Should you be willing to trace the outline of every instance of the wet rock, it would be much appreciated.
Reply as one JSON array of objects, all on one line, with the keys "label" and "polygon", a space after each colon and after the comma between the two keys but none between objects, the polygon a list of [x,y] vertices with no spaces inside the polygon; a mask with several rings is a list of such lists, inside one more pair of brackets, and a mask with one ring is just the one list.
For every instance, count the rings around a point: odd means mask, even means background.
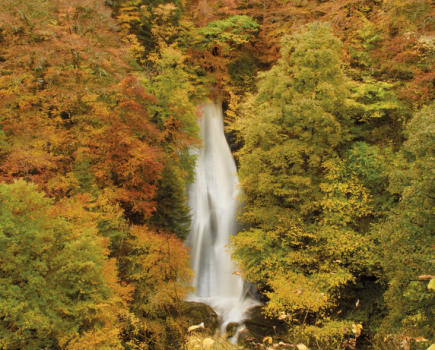
[{"label": "wet rock", "polygon": [[246,327],[249,331],[249,335],[247,334],[245,338],[250,338],[252,337],[257,339],[257,341],[261,341],[265,337],[270,336],[273,338],[280,336],[285,336],[287,333],[287,324],[283,321],[278,320],[275,318],[266,318],[262,313],[264,306],[257,306],[249,311],[248,319],[244,322]]},{"label": "wet rock", "polygon": [[209,333],[214,334],[219,325],[218,320],[218,316],[214,310],[210,306],[203,303],[190,301],[183,301],[181,308],[181,312],[183,316],[187,318],[189,322],[189,326],[194,325],[198,325],[203,322],[206,329]]},{"label": "wet rock", "polygon": [[240,325],[239,323],[235,322],[230,322],[226,327],[226,333],[228,337],[232,337],[236,334],[237,330]]},{"label": "wet rock", "polygon": [[245,328],[245,329],[240,332],[238,336],[237,343],[238,341],[239,346],[250,349],[253,347],[253,343],[257,342],[258,344],[259,340],[250,333],[248,329]]}]

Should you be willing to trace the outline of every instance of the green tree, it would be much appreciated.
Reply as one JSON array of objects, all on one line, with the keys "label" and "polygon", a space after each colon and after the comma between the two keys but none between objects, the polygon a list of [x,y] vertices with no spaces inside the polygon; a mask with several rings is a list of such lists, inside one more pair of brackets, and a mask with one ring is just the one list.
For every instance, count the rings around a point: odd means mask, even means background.
[{"label": "green tree", "polygon": [[190,267],[188,250],[180,239],[171,234],[150,230],[143,226],[132,226],[128,240],[126,244],[128,251],[126,258],[126,272],[128,280],[135,288],[132,301],[130,305],[131,310],[137,318],[136,323],[130,321],[130,326],[123,334],[124,341],[134,344],[139,347],[127,347],[127,349],[165,349],[177,347],[185,332],[189,321],[181,313],[182,300],[194,289],[189,285],[194,274]]},{"label": "green tree", "polygon": [[83,154],[79,154],[78,158],[75,161],[74,176],[77,181],[77,185],[74,189],[74,193],[87,193],[95,197],[98,195],[98,188],[95,182],[95,177],[92,172],[90,160]]},{"label": "green tree", "polygon": [[[182,0],[120,0],[116,7],[117,21],[124,30],[125,34],[131,35],[132,34],[138,39],[142,47],[139,51],[136,51],[138,61],[146,60],[147,55],[158,50],[159,43],[156,39],[155,32],[156,26],[166,26],[166,30],[165,40],[168,44],[176,42],[178,34],[175,29],[179,23],[181,14],[183,13],[184,8]],[[164,10],[169,8],[173,10],[168,12]]]},{"label": "green tree", "polygon": [[[240,164],[239,176],[244,192],[243,198],[245,206],[240,219],[252,225],[251,229],[232,238],[233,256],[251,281],[268,284],[273,290],[266,295],[271,299],[267,307],[269,313],[289,312],[293,331],[299,338],[301,330],[297,320],[303,320],[308,308],[310,312],[307,322],[312,322],[317,317],[320,326],[329,325],[331,343],[342,341],[343,334],[337,330],[344,325],[340,318],[331,320],[332,311],[342,307],[345,316],[354,308],[342,301],[344,286],[357,282],[361,275],[369,274],[373,259],[370,254],[370,242],[357,222],[373,213],[370,193],[358,176],[347,169],[344,150],[349,147],[357,128],[355,123],[363,107],[351,99],[350,87],[341,69],[340,52],[341,44],[327,24],[314,23],[303,28],[300,33],[283,39],[282,57],[273,68],[262,76],[258,93],[233,115],[239,114],[230,127],[243,142],[243,147],[238,153]],[[312,325],[306,331],[306,342],[315,341]],[[350,302],[355,306],[357,299]]]},{"label": "green tree", "polygon": [[165,168],[159,181],[156,196],[156,212],[151,220],[151,224],[163,229],[167,228],[184,240],[188,233],[190,221],[189,209],[186,202],[185,189],[186,184],[193,181],[195,161],[196,157],[189,152],[190,148],[200,146],[198,119],[199,111],[195,105],[207,96],[204,88],[196,85],[186,61],[186,57],[180,49],[175,45],[168,46],[164,41],[159,41],[160,47],[159,51],[149,56],[156,70],[142,75],[141,84],[157,98],[158,102],[149,105],[147,111],[155,125],[161,130],[163,137],[159,144],[166,154],[164,162]]},{"label": "green tree", "polygon": [[427,280],[419,280],[419,275],[435,275],[434,253],[435,191],[434,179],[435,169],[435,107],[432,105],[425,108],[414,116],[407,126],[407,139],[398,155],[395,168],[390,171],[390,191],[397,199],[395,205],[391,210],[387,219],[375,227],[374,234],[379,243],[378,255],[385,272],[388,283],[388,290],[385,295],[385,302],[388,308],[388,314],[383,323],[382,328],[378,336],[380,341],[389,334],[405,334],[410,337],[424,336],[430,340],[434,340],[435,318],[435,291],[427,288]]},{"label": "green tree", "polygon": [[76,349],[75,344],[82,342],[83,347],[91,337],[94,348],[116,348],[119,343],[118,335],[119,327],[116,316],[121,310],[125,310],[125,304],[118,292],[122,290],[117,281],[115,265],[107,259],[107,241],[98,234],[95,223],[78,202],[64,203],[60,206],[54,206],[52,201],[38,191],[36,185],[18,179],[11,185],[0,184],[0,347],[7,349]]}]

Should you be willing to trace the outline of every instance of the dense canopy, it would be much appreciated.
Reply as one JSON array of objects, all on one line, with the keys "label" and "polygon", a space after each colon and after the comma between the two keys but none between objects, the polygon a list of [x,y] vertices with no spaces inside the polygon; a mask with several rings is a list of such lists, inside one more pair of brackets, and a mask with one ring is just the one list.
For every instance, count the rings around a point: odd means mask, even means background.
[{"label": "dense canopy", "polygon": [[[186,186],[194,181],[196,158],[190,150],[202,147],[199,135],[200,103],[210,98],[224,101],[225,131],[238,166],[242,205],[238,217],[243,230],[232,238],[229,252],[243,275],[265,302],[262,312],[285,328],[272,337],[252,336],[242,344],[245,348],[352,349],[434,349],[435,339],[435,153],[435,4],[427,0],[29,0],[3,0],[0,5],[0,350],[151,349],[196,348],[186,340],[193,320],[181,312],[193,276],[185,243],[192,214],[187,204]],[[209,339],[200,346],[233,347],[226,341],[212,343]]]}]

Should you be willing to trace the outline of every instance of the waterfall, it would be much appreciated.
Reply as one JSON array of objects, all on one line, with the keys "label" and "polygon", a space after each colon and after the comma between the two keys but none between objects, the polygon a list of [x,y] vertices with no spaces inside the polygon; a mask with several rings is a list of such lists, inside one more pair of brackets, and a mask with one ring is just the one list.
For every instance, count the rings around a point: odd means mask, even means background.
[{"label": "waterfall", "polygon": [[193,214],[191,229],[187,242],[191,249],[191,265],[195,273],[194,285],[196,292],[188,297],[188,300],[202,302],[211,306],[219,316],[221,323],[221,334],[225,332],[226,325],[230,322],[235,322],[239,323],[245,319],[247,310],[258,304],[251,298],[246,296],[246,289],[243,280],[240,275],[235,275],[236,269],[225,246],[229,244],[229,237],[237,233],[240,228],[236,220],[238,182],[236,166],[224,135],[223,115],[221,103],[210,102],[202,105],[204,114],[200,122],[200,134],[204,147],[196,151],[197,157],[197,163],[195,171],[195,181],[188,189],[188,202]]}]

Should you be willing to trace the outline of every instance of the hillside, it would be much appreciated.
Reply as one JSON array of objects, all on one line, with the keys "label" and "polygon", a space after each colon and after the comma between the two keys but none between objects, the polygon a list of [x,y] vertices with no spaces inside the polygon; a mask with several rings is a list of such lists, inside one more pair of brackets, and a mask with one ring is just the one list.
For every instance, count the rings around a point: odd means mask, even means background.
[{"label": "hillside", "polygon": [[[269,339],[261,334],[246,336],[242,347],[333,349],[426,349],[435,343],[434,193],[435,145],[435,3],[428,0],[4,0],[0,6],[0,349],[153,349],[196,348],[188,329],[195,321],[183,311],[183,300],[192,289],[189,251],[184,242],[189,233],[191,216],[185,188],[194,181],[196,157],[191,150],[202,148],[198,123],[202,116],[201,103],[208,99],[222,100],[225,114],[225,130],[237,163],[243,206],[237,217],[244,229],[231,240],[230,252],[244,278],[254,284],[265,302],[263,313],[280,324],[280,331]],[[210,347],[233,345],[216,341]]]}]

